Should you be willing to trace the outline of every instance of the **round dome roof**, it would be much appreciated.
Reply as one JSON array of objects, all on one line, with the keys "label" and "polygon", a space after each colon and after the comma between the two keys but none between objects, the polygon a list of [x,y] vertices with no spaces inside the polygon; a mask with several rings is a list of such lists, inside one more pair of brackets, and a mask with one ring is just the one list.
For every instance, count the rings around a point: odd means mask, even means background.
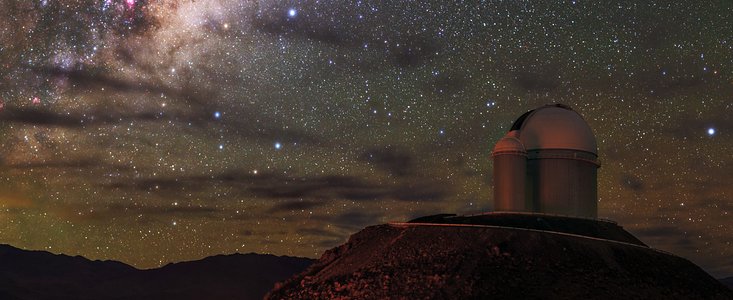
[{"label": "round dome roof", "polygon": [[524,146],[521,141],[517,137],[517,131],[510,131],[507,135],[500,139],[496,144],[493,150],[493,154],[505,152],[511,152],[515,153],[517,152],[524,153],[526,156],[526,151]]},{"label": "round dome roof", "polygon": [[512,130],[519,130],[519,139],[527,150],[548,149],[566,149],[586,151],[597,155],[597,143],[591,128],[579,114],[568,107],[559,104],[541,107],[524,114],[512,125]]}]

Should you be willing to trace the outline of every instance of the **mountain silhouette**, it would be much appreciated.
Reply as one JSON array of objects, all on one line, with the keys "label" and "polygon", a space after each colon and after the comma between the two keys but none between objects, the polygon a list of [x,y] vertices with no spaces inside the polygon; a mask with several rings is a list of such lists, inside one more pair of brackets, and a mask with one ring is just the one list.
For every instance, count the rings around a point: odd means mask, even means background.
[{"label": "mountain silhouette", "polygon": [[200,260],[170,264],[160,268],[141,270],[117,261],[93,261],[80,256],[71,256],[54,254],[44,251],[30,251],[0,244],[0,299],[261,299],[276,283],[304,270],[313,260],[304,258],[256,254],[237,254],[212,256]]}]

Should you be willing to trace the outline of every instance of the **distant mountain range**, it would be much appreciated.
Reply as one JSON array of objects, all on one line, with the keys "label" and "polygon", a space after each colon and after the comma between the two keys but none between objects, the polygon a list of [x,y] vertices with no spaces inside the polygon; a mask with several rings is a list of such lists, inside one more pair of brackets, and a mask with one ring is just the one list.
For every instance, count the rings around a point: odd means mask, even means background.
[{"label": "distant mountain range", "polygon": [[28,251],[0,244],[0,299],[256,299],[260,299],[279,282],[299,273],[314,262],[312,259],[258,254],[243,254],[219,255],[205,258],[201,260],[171,264],[156,269],[140,270],[118,261],[93,261],[80,256],[58,255],[43,251]]}]

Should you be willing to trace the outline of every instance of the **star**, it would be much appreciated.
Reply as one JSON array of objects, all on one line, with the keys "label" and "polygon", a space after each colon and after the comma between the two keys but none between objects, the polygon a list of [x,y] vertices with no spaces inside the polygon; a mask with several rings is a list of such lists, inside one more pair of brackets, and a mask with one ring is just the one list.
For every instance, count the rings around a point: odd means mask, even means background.
[{"label": "star", "polygon": [[716,129],[712,127],[711,127],[707,129],[707,132],[708,136],[714,136],[716,133]]},{"label": "star", "polygon": [[297,10],[293,8],[290,8],[287,13],[288,13],[288,16],[292,18],[292,17],[296,17],[297,15]]},{"label": "star", "polygon": [[280,150],[282,148],[282,144],[280,142],[276,142],[274,145],[274,146],[276,150]]}]

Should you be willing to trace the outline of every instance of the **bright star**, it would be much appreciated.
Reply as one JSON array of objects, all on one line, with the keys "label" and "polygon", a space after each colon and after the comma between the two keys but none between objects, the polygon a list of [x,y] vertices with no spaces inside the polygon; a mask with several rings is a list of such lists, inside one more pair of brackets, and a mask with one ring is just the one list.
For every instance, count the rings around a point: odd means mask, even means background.
[{"label": "bright star", "polygon": [[297,13],[296,9],[292,8],[288,10],[288,16],[290,17],[294,17],[298,14]]},{"label": "bright star", "polygon": [[274,145],[275,149],[280,150],[282,148],[282,144],[280,142],[276,142]]},{"label": "bright star", "polygon": [[716,131],[715,128],[711,128],[713,127],[709,128],[708,127],[707,133],[710,137],[711,136],[715,135]]},{"label": "bright star", "polygon": [[221,150],[223,150],[224,146],[225,145],[221,144],[217,147]]},{"label": "bright star", "polygon": [[221,118],[221,112],[217,111],[215,112],[214,113],[214,118],[218,119]]}]

